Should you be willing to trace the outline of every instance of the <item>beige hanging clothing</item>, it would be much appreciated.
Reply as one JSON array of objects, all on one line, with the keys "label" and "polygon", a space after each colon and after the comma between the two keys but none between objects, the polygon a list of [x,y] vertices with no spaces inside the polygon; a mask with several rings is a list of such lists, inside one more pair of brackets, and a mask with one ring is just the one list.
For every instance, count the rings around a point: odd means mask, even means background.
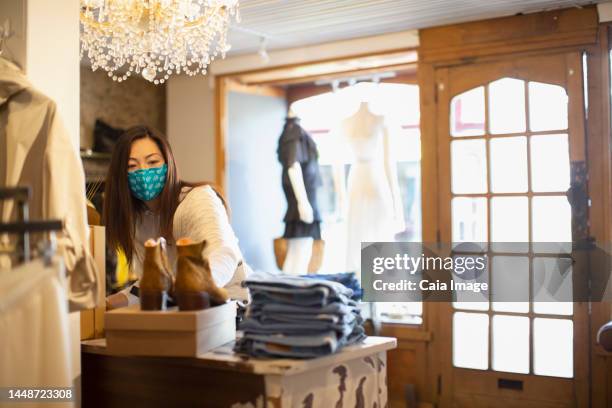
[{"label": "beige hanging clothing", "polygon": [[[32,191],[29,207],[30,220],[51,219],[63,220],[65,228],[58,236],[58,252],[63,257],[67,272],[67,283],[70,311],[94,307],[96,302],[97,282],[95,265],[88,249],[88,231],[86,218],[85,181],[83,166],[77,151],[61,121],[54,101],[34,89],[25,76],[16,65],[0,57],[0,187],[19,186],[29,186]],[[16,205],[9,201],[0,203],[0,221],[15,220]],[[7,241],[8,237],[0,237],[0,240]]]}]

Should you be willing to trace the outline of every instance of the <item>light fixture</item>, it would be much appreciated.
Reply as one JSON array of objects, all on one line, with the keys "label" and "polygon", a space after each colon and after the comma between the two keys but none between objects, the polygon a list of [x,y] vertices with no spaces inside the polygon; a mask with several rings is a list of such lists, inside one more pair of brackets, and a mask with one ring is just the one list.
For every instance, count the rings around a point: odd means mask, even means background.
[{"label": "light fixture", "polygon": [[86,55],[91,63],[92,70],[103,68],[113,80],[121,82],[135,73],[140,74],[147,80],[156,84],[164,83],[172,73],[184,72],[188,75],[206,74],[208,66],[219,54],[223,59],[230,46],[227,42],[227,30],[232,19],[239,21],[238,0],[81,0],[81,59]]},{"label": "light fixture", "polygon": [[267,37],[261,37],[260,43],[260,47],[258,51],[258,54],[262,60],[264,64],[265,64],[269,63],[270,59],[269,55],[267,51],[267,47],[268,41]]}]

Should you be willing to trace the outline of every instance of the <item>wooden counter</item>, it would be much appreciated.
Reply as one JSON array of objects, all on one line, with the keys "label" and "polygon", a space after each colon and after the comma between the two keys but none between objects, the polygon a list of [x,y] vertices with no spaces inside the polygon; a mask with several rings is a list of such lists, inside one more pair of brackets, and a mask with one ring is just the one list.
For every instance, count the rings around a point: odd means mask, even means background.
[{"label": "wooden counter", "polygon": [[335,354],[310,360],[282,359],[258,359],[237,355],[232,350],[233,342],[194,358],[113,356],[106,351],[106,339],[82,341],[82,399],[84,408],[95,407],[235,407],[385,407],[387,403],[386,368],[386,351],[396,347],[396,339],[384,337],[367,337],[363,343],[347,347]]}]

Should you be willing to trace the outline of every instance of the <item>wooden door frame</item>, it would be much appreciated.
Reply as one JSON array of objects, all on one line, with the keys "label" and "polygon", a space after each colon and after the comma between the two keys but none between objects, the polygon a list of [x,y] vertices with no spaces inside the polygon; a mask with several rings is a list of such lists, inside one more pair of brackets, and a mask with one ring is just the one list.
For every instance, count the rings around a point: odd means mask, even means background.
[{"label": "wooden door frame", "polygon": [[[369,74],[398,69],[414,69],[416,62],[416,48],[408,47],[381,52],[356,54],[342,57],[322,59],[303,63],[288,64],[266,68],[255,69],[218,75],[214,78],[215,142],[216,165],[215,170],[215,181],[217,186],[223,193],[226,189],[226,169],[227,163],[226,156],[227,152],[226,148],[228,131],[227,105],[229,92],[234,91],[263,95],[279,95],[281,91],[278,85],[283,85],[314,81],[320,79],[332,79],[342,75],[349,76],[362,73]],[[371,58],[389,59],[389,64],[378,65],[374,67],[348,71],[336,70],[334,66],[354,60],[362,60]],[[292,71],[306,67],[327,67],[331,72],[299,77],[292,76]],[[398,65],[397,60],[403,54],[410,55],[404,60],[409,61]]]},{"label": "wooden door frame", "polygon": [[[501,58],[526,56],[577,50],[586,52],[588,71],[588,120],[586,132],[589,173],[589,192],[592,202],[590,209],[591,235],[599,242],[610,242],[612,235],[611,147],[610,91],[609,26],[598,24],[596,8],[589,7],[582,10],[570,9],[524,15],[436,28],[420,31],[419,65],[417,72],[420,89],[422,158],[422,201],[436,205],[423,206],[423,241],[440,242],[441,211],[440,207],[438,166],[449,166],[449,163],[439,163],[438,148],[436,70],[441,68],[471,63],[495,61]],[[612,392],[606,389],[607,367],[611,367],[612,353],[606,353],[596,344],[595,337],[598,328],[610,319],[610,303],[591,303],[590,338],[591,346],[589,391],[592,407],[605,407]],[[433,337],[428,358],[430,370],[429,376],[434,392],[434,401],[443,406],[449,406],[448,381],[443,381],[441,361],[437,358],[444,349],[443,342],[449,340],[438,338],[440,318],[432,321]],[[429,308],[435,310],[439,305],[434,304]],[[441,316],[439,309],[433,316]]]},{"label": "wooden door frame", "polygon": [[[581,53],[576,51],[568,52],[554,52],[521,58],[514,56],[480,64],[459,65],[436,70],[438,87],[438,138],[440,163],[450,163],[450,141],[467,140],[463,138],[453,138],[449,132],[450,103],[453,97],[476,87],[483,86],[494,80],[509,76],[528,81],[539,81],[561,86],[570,94],[567,131],[570,136],[570,163],[585,163],[584,109]],[[496,371],[491,368],[493,351],[490,336],[489,341],[489,368],[485,370],[453,368],[451,347],[448,343],[443,351],[443,378],[447,379],[447,393],[449,398],[455,398],[461,393],[451,387],[457,383],[473,388],[477,384],[484,398],[493,398],[491,392],[497,388],[494,377],[525,381],[525,387],[520,395],[521,399],[535,401],[544,395],[545,390],[556,389],[555,385],[566,384],[566,388],[558,389],[557,398],[571,398],[575,395],[580,407],[588,405],[588,349],[589,337],[587,326],[589,318],[586,302],[575,302],[573,315],[574,333],[573,353],[575,370],[573,378],[550,378],[533,374],[532,345],[533,332],[530,328],[529,347],[530,373],[520,374]],[[440,212],[442,242],[451,242],[451,213],[449,205],[453,196],[450,186],[452,174],[447,165],[440,167],[439,184],[440,203],[445,206]],[[440,321],[444,323],[440,329],[445,338],[452,338],[452,318],[454,309],[445,303],[445,311],[441,312]],[[486,137],[474,136],[481,140],[500,139],[487,130]],[[495,194],[489,189],[482,197],[505,196],[504,192]],[[532,132],[527,127],[524,132],[516,132],[531,137]],[[492,310],[477,312],[492,315],[500,315]],[[521,316],[532,318],[537,316],[531,311]],[[523,197],[538,195],[529,189]],[[487,154],[488,169],[491,160]],[[491,216],[489,210],[487,226]]]},{"label": "wooden door frame", "polygon": [[[590,212],[593,219],[591,223],[591,235],[599,242],[611,243],[612,237],[612,194],[611,190],[612,176],[611,108],[610,93],[610,53],[612,30],[612,24],[601,24],[598,36],[598,44],[587,50],[588,56],[588,115],[587,138],[589,142],[587,148],[587,154],[589,158],[589,191],[592,201]],[[608,370],[612,362],[612,354],[603,350],[596,342],[596,337],[598,329],[612,318],[612,311],[610,302],[599,302],[591,304],[591,397],[592,407],[597,408],[609,407],[612,402],[612,382]]]}]

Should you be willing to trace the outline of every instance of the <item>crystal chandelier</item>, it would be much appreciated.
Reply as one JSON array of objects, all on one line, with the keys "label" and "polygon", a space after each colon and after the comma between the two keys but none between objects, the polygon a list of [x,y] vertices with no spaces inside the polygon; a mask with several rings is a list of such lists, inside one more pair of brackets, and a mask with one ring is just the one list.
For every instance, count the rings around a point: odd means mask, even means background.
[{"label": "crystal chandelier", "polygon": [[239,21],[238,0],[81,0],[81,42],[80,57],[87,55],[91,63],[92,70],[103,68],[114,81],[123,82],[134,73],[140,74],[147,80],[156,84],[164,83],[172,73],[184,72],[188,75],[206,74],[208,65],[220,54],[223,59],[230,46],[227,42],[227,30],[232,19]]}]

